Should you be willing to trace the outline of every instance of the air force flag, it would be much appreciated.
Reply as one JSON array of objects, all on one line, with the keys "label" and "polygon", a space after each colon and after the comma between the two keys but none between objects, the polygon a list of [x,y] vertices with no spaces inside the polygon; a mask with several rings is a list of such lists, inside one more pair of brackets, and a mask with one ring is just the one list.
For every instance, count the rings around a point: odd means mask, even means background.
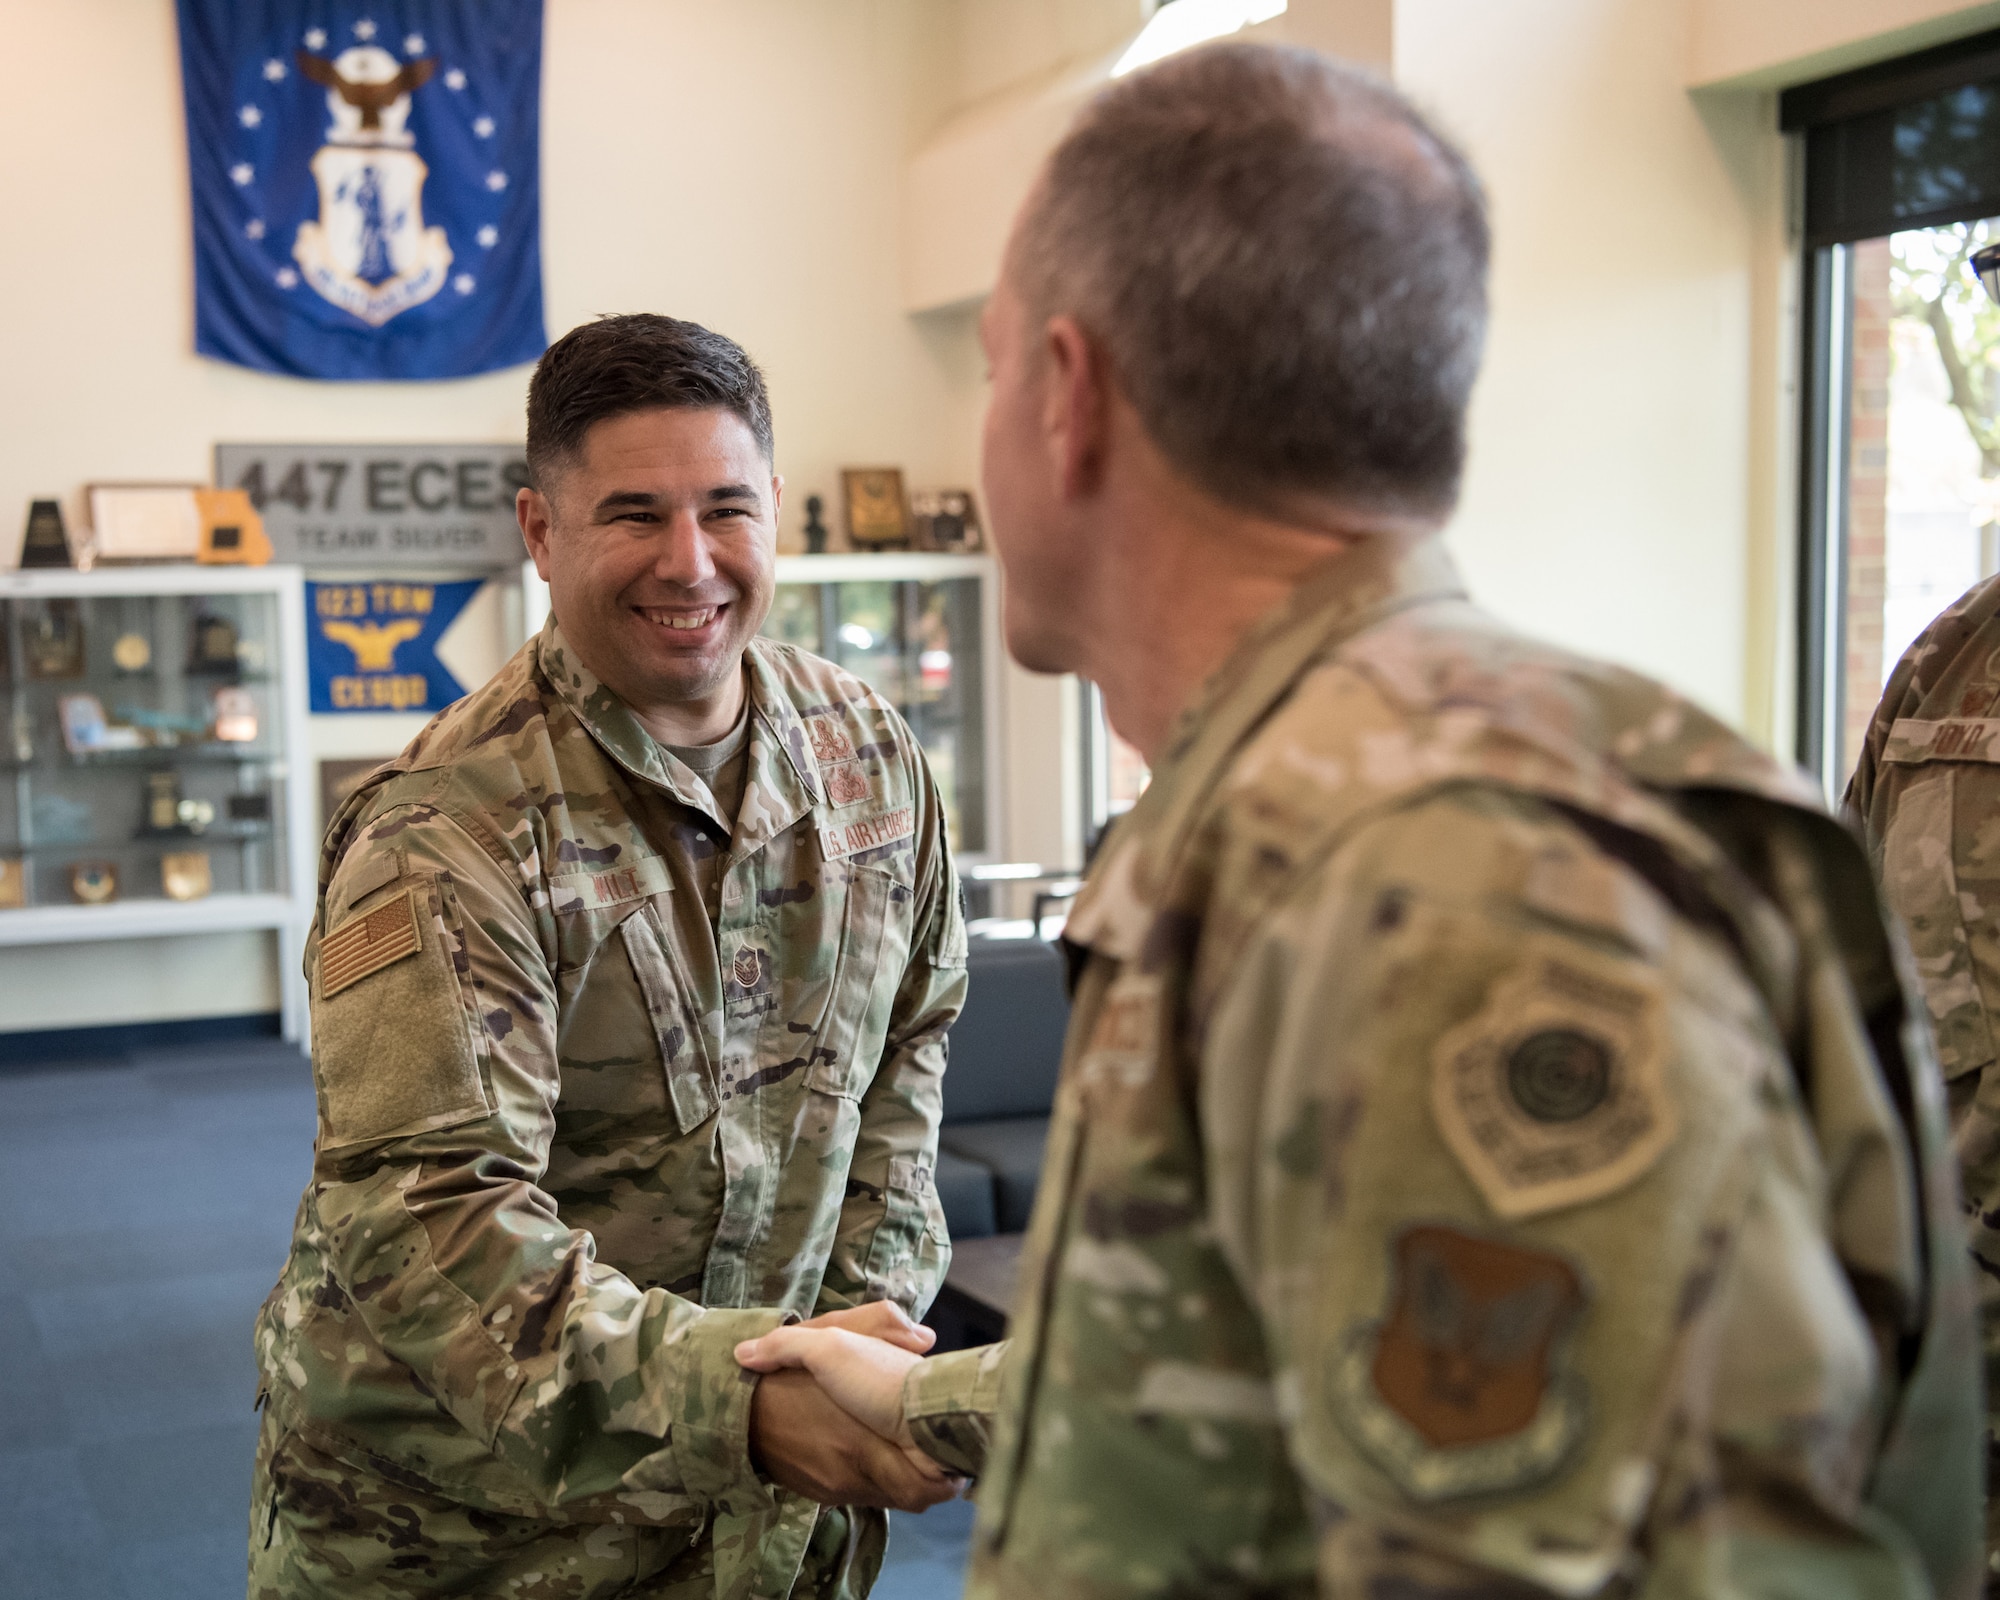
[{"label": "air force flag", "polygon": [[324,379],[443,379],[534,361],[545,347],[540,274],[538,152],[542,0],[178,0],[194,216],[197,351],[264,371]]}]

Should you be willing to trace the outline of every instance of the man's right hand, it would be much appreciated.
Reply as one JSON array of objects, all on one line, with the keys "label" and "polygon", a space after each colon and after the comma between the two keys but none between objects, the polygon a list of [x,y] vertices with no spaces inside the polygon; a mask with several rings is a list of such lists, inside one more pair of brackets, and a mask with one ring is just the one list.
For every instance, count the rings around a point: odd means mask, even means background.
[{"label": "man's right hand", "polygon": [[753,1463],[775,1484],[825,1504],[884,1507],[916,1513],[957,1495],[964,1483],[919,1451],[900,1448],[863,1426],[833,1402],[806,1371],[786,1370],[760,1376],[751,1399],[749,1439]]}]

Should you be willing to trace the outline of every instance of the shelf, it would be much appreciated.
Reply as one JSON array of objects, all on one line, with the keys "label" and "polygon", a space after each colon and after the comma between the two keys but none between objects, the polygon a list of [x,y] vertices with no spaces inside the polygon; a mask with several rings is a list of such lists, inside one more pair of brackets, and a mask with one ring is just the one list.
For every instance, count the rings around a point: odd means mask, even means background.
[{"label": "shelf", "polygon": [[784,555],[776,559],[776,580],[779,584],[860,581],[935,581],[986,576],[994,570],[990,555],[934,552],[843,552],[818,555]]},{"label": "shelf", "polygon": [[211,566],[183,563],[101,567],[88,571],[61,569],[0,571],[0,598],[159,596],[198,598],[205,595],[282,592],[297,583],[298,568],[285,566]]},{"label": "shelf", "polygon": [[117,900],[101,905],[56,905],[0,910],[0,946],[264,929],[291,929],[302,933],[311,913],[290,897],[274,894],[220,894],[192,902],[134,898]]},{"label": "shelf", "polygon": [[178,850],[215,846],[252,844],[275,837],[274,825],[267,823],[233,830],[225,824],[214,825],[200,834],[155,833],[130,835],[119,839],[61,840],[41,840],[29,842],[0,842],[0,857],[33,853],[68,852],[106,852],[138,847]]}]

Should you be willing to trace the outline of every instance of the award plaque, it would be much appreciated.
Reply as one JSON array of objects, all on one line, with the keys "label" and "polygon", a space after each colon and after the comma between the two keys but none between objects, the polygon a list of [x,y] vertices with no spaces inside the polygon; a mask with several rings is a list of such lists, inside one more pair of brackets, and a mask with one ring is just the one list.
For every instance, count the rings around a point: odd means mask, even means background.
[{"label": "award plaque", "polygon": [[272,561],[272,547],[264,532],[262,519],[244,489],[196,490],[196,499],[202,518],[202,530],[196,559],[203,564],[263,565]]},{"label": "award plaque", "polygon": [[147,791],[145,832],[154,833],[172,832],[178,827],[178,806],[181,798],[178,773],[170,770],[149,773],[146,778]]},{"label": "award plaque", "polygon": [[29,678],[43,680],[59,680],[81,677],[84,671],[84,631],[79,603],[73,599],[52,599],[24,619],[23,644]]},{"label": "award plaque", "polygon": [[909,531],[901,471],[893,468],[847,469],[842,472],[848,537],[856,550],[877,550],[908,547]]},{"label": "award plaque", "polygon": [[193,627],[193,639],[188,666],[189,673],[209,674],[234,673],[239,670],[239,633],[233,622],[221,615],[204,612],[196,617]]},{"label": "award plaque", "polygon": [[80,862],[73,865],[70,872],[70,890],[74,899],[83,904],[102,904],[113,900],[117,893],[117,872],[114,864],[107,862]]},{"label": "award plaque", "polygon": [[24,907],[26,903],[26,889],[25,866],[23,858],[18,857],[0,857],[0,909],[12,909]]},{"label": "award plaque", "polygon": [[944,552],[975,552],[982,547],[982,538],[975,503],[969,490],[945,490],[911,496],[911,505],[915,547],[920,549]]},{"label": "award plaque", "polygon": [[190,901],[206,897],[212,890],[210,859],[206,851],[166,852],[161,861],[163,891],[168,898],[177,901]]},{"label": "award plaque", "polygon": [[71,567],[73,562],[59,501],[53,500],[31,501],[19,562],[22,569]]}]

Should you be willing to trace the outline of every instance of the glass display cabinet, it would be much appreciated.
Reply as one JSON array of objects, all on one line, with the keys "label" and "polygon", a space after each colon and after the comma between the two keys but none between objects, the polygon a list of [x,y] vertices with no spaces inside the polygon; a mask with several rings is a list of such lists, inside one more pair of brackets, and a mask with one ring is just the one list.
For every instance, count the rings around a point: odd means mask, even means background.
[{"label": "glass display cabinet", "polygon": [[285,1036],[303,1038],[306,1006],[299,961],[314,899],[315,866],[307,784],[303,595],[297,569],[170,566],[0,575],[0,946],[262,929],[278,934]]},{"label": "glass display cabinet", "polygon": [[899,709],[921,742],[941,791],[955,853],[973,863],[988,858],[999,835],[994,807],[997,791],[997,598],[993,563],[982,555],[871,553],[780,557],[777,563],[777,592],[763,633],[820,654],[855,673]]}]

